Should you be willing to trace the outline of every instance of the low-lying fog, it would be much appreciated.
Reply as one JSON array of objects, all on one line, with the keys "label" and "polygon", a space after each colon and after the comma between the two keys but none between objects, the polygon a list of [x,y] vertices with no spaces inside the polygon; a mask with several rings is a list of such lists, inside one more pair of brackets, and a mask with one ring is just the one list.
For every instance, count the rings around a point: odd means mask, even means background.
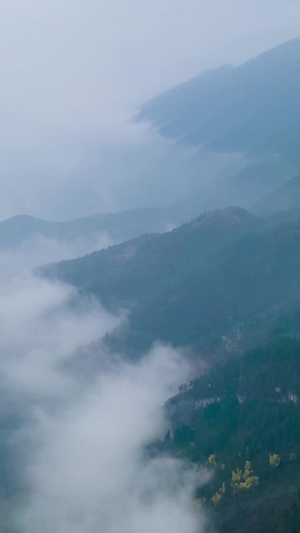
[{"label": "low-lying fog", "polygon": [[94,298],[80,297],[72,287],[38,278],[32,271],[43,258],[43,249],[34,256],[24,249],[16,254],[6,255],[2,264],[0,292],[1,297],[0,322],[1,355],[0,368],[2,406],[2,462],[5,462],[2,491],[8,493],[7,500],[11,513],[10,517],[2,516],[2,522],[8,519],[8,531],[20,533],[120,533],[166,533],[196,533],[201,525],[201,518],[193,508],[193,492],[196,484],[201,481],[196,473],[179,460],[168,457],[150,457],[146,451],[146,444],[166,434],[168,424],[164,417],[163,404],[188,376],[189,370],[178,352],[167,346],[156,346],[138,362],[134,364],[107,352],[102,343],[103,336],[115,327],[122,316],[111,316]]}]

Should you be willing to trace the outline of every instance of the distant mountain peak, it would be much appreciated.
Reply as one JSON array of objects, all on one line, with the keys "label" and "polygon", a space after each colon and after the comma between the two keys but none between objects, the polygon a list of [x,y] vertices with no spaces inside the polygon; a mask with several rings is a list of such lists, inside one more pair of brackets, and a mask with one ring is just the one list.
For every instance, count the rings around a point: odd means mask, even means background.
[{"label": "distant mountain peak", "polygon": [[193,227],[197,227],[198,228],[202,226],[216,224],[221,224],[227,228],[231,227],[244,225],[249,224],[253,225],[253,223],[257,222],[258,218],[245,209],[237,206],[222,208],[206,212],[200,216],[191,223]]},{"label": "distant mountain peak", "polygon": [[300,215],[300,174],[292,179],[288,180],[285,184],[279,187],[266,196],[259,202],[253,207],[253,212],[263,216],[271,216],[278,213],[295,209],[298,209]]}]

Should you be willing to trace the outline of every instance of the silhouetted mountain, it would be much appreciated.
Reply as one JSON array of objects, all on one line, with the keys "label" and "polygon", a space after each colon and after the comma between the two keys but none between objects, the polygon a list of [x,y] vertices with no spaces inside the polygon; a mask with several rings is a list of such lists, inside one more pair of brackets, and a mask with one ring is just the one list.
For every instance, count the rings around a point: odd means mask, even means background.
[{"label": "silhouetted mountain", "polygon": [[255,205],[252,211],[262,216],[270,216],[282,213],[282,217],[284,212],[289,213],[296,213],[297,210],[300,211],[300,174],[288,181],[283,185],[263,198],[259,203]]},{"label": "silhouetted mountain", "polygon": [[102,236],[107,236],[112,242],[122,242],[147,233],[160,233],[168,231],[177,226],[194,219],[205,208],[200,195],[189,197],[173,205],[159,208],[145,208],[128,210],[112,213],[96,215],[64,222],[58,222],[48,221],[25,215],[18,215],[0,222],[0,250],[17,249],[27,241],[36,238],[49,239],[65,243],[72,243],[78,241],[84,241],[97,244],[97,240],[100,241]]},{"label": "silhouetted mountain", "polygon": [[45,272],[52,274],[98,296],[107,304],[114,302],[118,305],[129,305],[147,301],[165,290],[167,286],[180,281],[187,276],[203,270],[207,264],[208,258],[245,233],[250,231],[259,226],[259,221],[255,216],[240,208],[230,208],[223,210],[219,210],[202,215],[193,221],[164,234],[147,234],[119,245],[102,250],[72,261],[63,261],[57,265],[46,267]]},{"label": "silhouetted mountain", "polygon": [[67,261],[46,268],[44,272],[75,285],[81,289],[97,295],[106,305],[129,306],[131,310],[126,331],[116,332],[111,345],[118,349],[126,347],[130,351],[138,353],[148,348],[153,341],[160,340],[180,346],[198,346],[209,352],[222,347],[228,336],[240,328],[244,328],[247,339],[252,325],[259,317],[263,325],[255,325],[257,336],[262,328],[272,328],[279,313],[292,312],[298,305],[300,250],[300,221],[271,229],[246,211],[239,208],[231,208],[226,210],[219,210],[203,215],[194,221],[164,235],[146,235],[122,244],[84,257],[74,261]]},{"label": "silhouetted mountain", "polygon": [[158,297],[133,310],[130,319],[130,329],[128,333],[128,345],[137,349],[146,348],[153,340],[157,339],[180,346],[195,344],[206,347],[220,347],[228,332],[246,322],[253,321],[256,317],[274,310],[289,309],[299,305],[298,294],[300,287],[299,265],[300,257],[300,222],[271,230],[254,232],[241,238],[216,255],[211,257],[203,272],[198,270],[191,276],[189,272],[175,284],[166,288]]},{"label": "silhouetted mountain", "polygon": [[180,214],[176,215],[172,210],[155,208],[136,209],[109,214],[97,215],[65,222],[51,222],[29,216],[19,215],[0,222],[0,250],[11,249],[20,247],[25,241],[38,237],[55,240],[68,243],[83,239],[96,244],[99,239],[105,234],[113,241],[123,241],[134,237],[142,233],[166,231],[171,226],[177,223],[174,219],[178,218],[179,224],[181,221]]},{"label": "silhouetted mountain", "polygon": [[150,121],[163,135],[196,145],[202,145],[218,151],[240,151],[259,154],[267,152],[271,154],[282,154],[294,157],[299,161],[300,135],[300,110],[298,101],[300,90],[300,39],[295,39],[266,52],[238,67],[226,66],[205,73],[155,98],[143,106],[136,119],[140,121]]}]

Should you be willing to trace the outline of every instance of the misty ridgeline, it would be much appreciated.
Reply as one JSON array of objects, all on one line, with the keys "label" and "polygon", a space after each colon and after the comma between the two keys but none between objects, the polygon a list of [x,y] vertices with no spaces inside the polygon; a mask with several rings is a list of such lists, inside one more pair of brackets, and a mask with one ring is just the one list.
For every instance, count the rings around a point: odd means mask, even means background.
[{"label": "misty ridgeline", "polygon": [[[0,222],[1,462],[0,531],[6,533],[180,533],[231,532],[292,533],[300,531],[300,164],[300,39],[294,39],[237,67],[227,66],[208,71],[144,104],[128,126],[128,140],[106,145],[105,157],[99,158],[92,142],[85,156],[103,177],[103,195],[113,210],[91,216],[80,212],[70,220],[52,222],[33,216],[18,214]],[[92,206],[97,190],[89,183],[82,202]],[[75,212],[82,193],[80,186],[67,212]],[[38,204],[49,194],[48,185],[37,192]],[[121,168],[126,179],[120,183]]]}]

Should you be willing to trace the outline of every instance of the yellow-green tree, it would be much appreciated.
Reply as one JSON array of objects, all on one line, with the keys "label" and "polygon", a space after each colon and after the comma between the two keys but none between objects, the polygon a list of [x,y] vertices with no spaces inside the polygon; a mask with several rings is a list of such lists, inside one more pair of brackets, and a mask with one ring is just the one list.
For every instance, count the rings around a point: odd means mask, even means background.
[{"label": "yellow-green tree", "polygon": [[212,496],[211,500],[215,506],[219,504],[220,504],[221,500],[222,502],[223,495],[218,492],[217,492]]},{"label": "yellow-green tree", "polygon": [[208,461],[211,465],[216,466],[217,466],[216,457],[216,455],[214,454],[212,454],[208,457]]},{"label": "yellow-green tree", "polygon": [[204,497],[200,497],[202,498],[199,498],[195,500],[194,501],[195,506],[199,509],[201,509],[206,502],[208,500]]},{"label": "yellow-green tree", "polygon": [[245,469],[244,472],[243,477],[245,480],[249,478],[250,477],[252,472],[251,463],[250,461],[246,461],[245,465]]},{"label": "yellow-green tree", "polygon": [[234,484],[238,483],[242,480],[243,474],[242,470],[238,468],[236,472],[232,471],[232,481]]},{"label": "yellow-green tree", "polygon": [[273,468],[277,468],[280,464],[281,460],[279,454],[273,453],[275,454],[269,454],[269,466]]},{"label": "yellow-green tree", "polygon": [[246,461],[245,465],[244,472],[238,468],[236,472],[232,471],[232,481],[231,485],[233,489],[234,494],[236,494],[253,489],[255,487],[259,484],[259,477],[252,475],[253,473],[252,467],[250,461]]},{"label": "yellow-green tree", "polygon": [[212,496],[211,501],[212,501],[214,505],[218,505],[221,502],[226,491],[226,485],[224,481],[222,485],[219,489],[218,492],[217,492]]},{"label": "yellow-green tree", "polygon": [[257,476],[249,476],[245,481],[240,483],[239,485],[239,489],[240,491],[252,489],[258,485],[259,485],[259,477]]}]

